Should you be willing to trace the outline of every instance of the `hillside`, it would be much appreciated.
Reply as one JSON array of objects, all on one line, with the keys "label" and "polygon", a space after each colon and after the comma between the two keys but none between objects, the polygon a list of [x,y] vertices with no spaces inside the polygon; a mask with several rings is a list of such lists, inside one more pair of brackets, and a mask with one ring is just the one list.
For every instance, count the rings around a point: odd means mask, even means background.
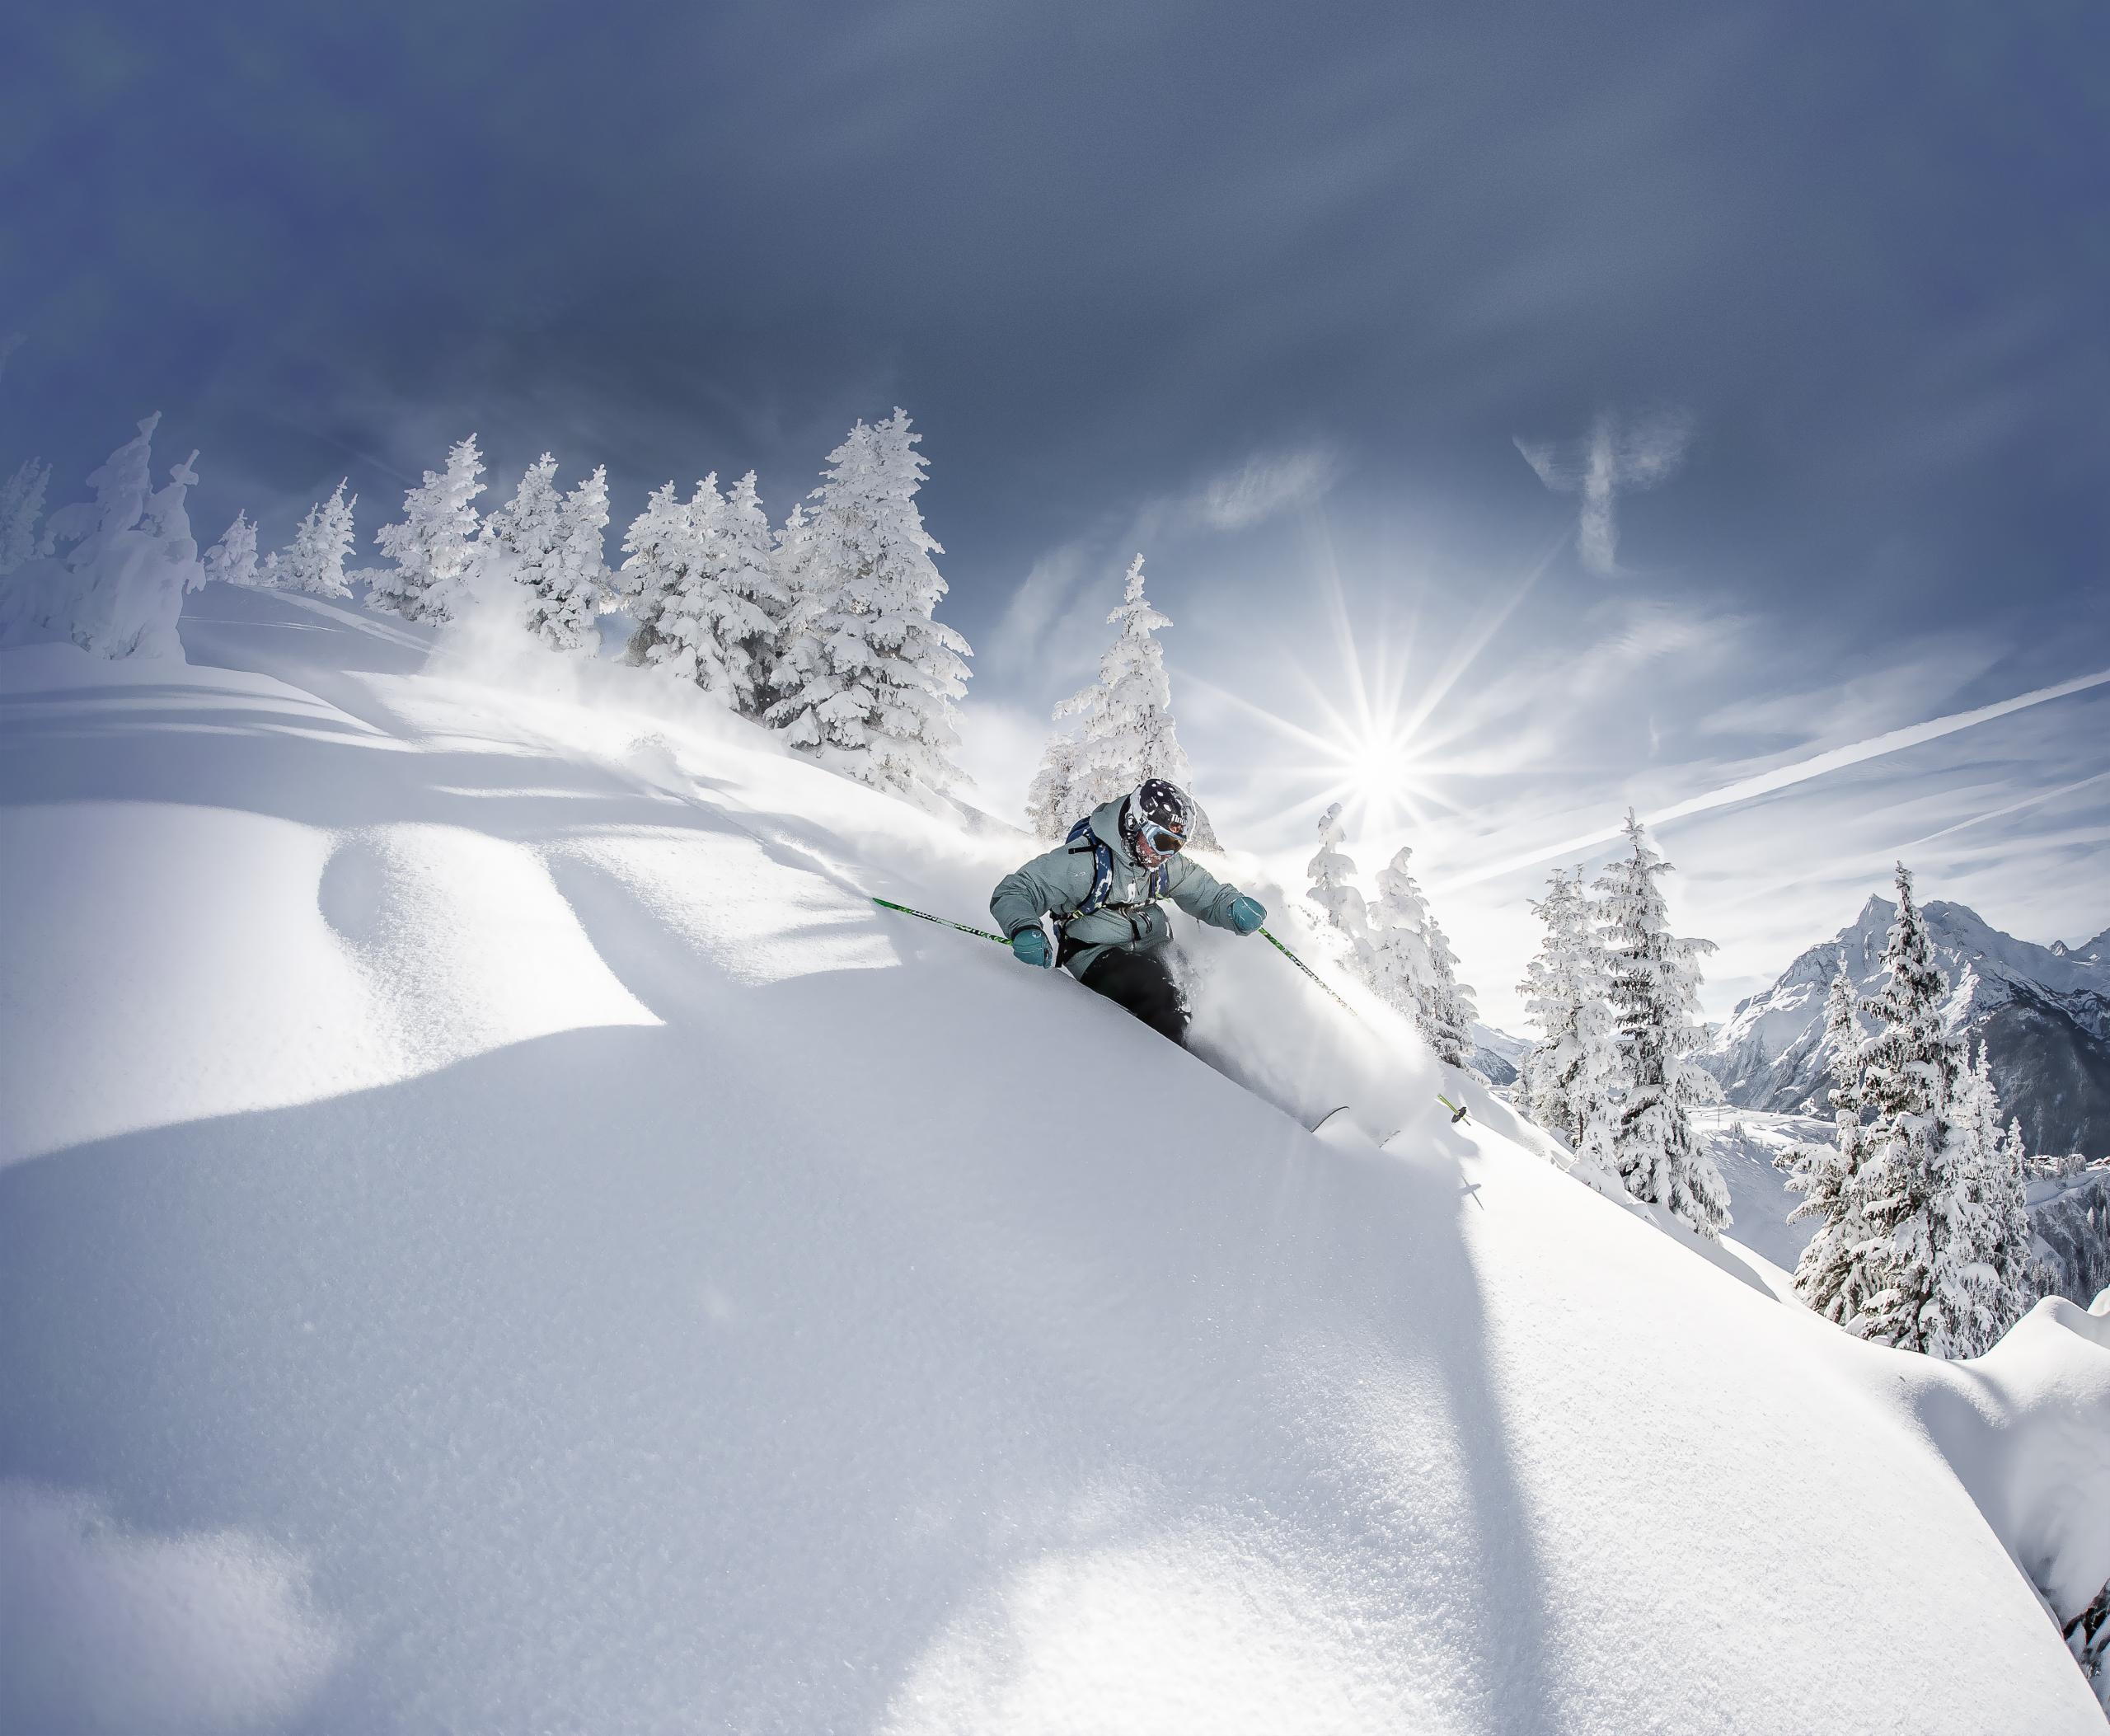
[{"label": "hillside", "polygon": [[[1948,1020],[1986,1045],[2001,1098],[2021,1119],[2032,1152],[2110,1156],[2110,955],[2099,939],[2077,949],[2035,945],[1994,929],[1966,906],[1936,900],[1923,907],[1939,964],[1951,985]],[[1728,1099],[1740,1108],[1828,1115],[1827,1093],[1835,1082],[1822,1045],[1826,988],[1842,963],[1864,993],[1873,993],[1882,976],[1884,941],[1897,912],[1890,900],[1873,896],[1851,925],[1798,956],[1770,988],[1740,1003],[1700,1058],[1722,1082]]]},{"label": "hillside", "polygon": [[[1367,1000],[1353,1024],[1262,945],[1192,930],[1198,1058],[990,944],[877,912],[873,894],[974,922],[1023,840],[864,791],[637,672],[412,630],[355,608],[212,584],[186,599],[181,663],[96,660],[60,645],[0,651],[0,815],[16,919],[0,937],[0,1729],[1041,1731],[2101,1731],[2101,1713],[2020,1567],[2065,1601],[2110,1565],[2110,1540],[2044,1492],[2109,1513],[2110,1324],[2048,1302],[1983,1363],[1949,1368],[1850,1341],[1776,1295],[1779,1274],[1732,1245],[1706,1250],[1570,1180],[1503,1105],[1432,1060]],[[1341,1101],[1388,1142],[1309,1136],[1299,1122]],[[1475,1115],[1455,1128],[1434,1098],[1464,1089]],[[1256,884],[1294,943],[1295,900]]]}]

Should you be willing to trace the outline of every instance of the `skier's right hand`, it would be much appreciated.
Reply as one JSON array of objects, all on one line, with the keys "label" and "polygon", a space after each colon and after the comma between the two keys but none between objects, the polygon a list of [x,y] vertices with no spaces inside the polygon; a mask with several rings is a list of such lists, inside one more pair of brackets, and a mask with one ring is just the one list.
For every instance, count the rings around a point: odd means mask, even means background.
[{"label": "skier's right hand", "polygon": [[1051,962],[1049,945],[1045,932],[1038,927],[1020,929],[1010,937],[1010,945],[1015,957],[1024,963],[1038,969],[1046,969]]}]

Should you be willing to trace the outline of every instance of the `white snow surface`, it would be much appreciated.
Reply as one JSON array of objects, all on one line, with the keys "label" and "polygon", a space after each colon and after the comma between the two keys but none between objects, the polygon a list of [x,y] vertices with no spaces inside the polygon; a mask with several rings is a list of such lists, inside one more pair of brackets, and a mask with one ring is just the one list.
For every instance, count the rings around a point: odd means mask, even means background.
[{"label": "white snow surface", "polygon": [[[836,779],[654,673],[406,628],[349,605],[213,584],[185,601],[187,664],[113,664],[58,645],[0,652],[0,1729],[937,1732],[2101,1731],[2101,1712],[2009,1550],[2068,1586],[2101,1574],[2095,1532],[1987,1490],[2044,1493],[2064,1474],[2017,1461],[2014,1419],[2056,1410],[2060,1452],[2084,1452],[2099,1344],[2047,1303],[1990,1357],[1953,1369],[1858,1344],[1769,1293],[1763,1263],[1660,1231],[1542,1161],[1545,1142],[1358,992],[1354,1025],[1261,943],[1177,925],[1193,964],[1199,1058],[994,945],[876,910],[873,894],[981,925],[991,884],[1032,846]],[[1292,899],[1231,857],[1293,946],[1310,935]],[[1301,1127],[1344,1100],[1370,1139]]]}]

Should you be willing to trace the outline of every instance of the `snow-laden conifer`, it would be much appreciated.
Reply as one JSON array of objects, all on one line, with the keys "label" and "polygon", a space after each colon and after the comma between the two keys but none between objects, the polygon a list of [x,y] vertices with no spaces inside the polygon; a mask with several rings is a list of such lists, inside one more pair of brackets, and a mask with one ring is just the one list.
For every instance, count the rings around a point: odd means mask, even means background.
[{"label": "snow-laden conifer", "polygon": [[767,673],[777,618],[786,603],[775,572],[768,528],[749,472],[725,498],[720,494],[715,473],[699,484],[691,501],[681,502],[670,482],[654,494],[626,534],[620,587],[633,598],[632,612],[639,625],[630,652],[637,661],[673,668],[734,711],[753,716]]},{"label": "snow-laden conifer", "polygon": [[964,776],[950,758],[958,747],[952,703],[964,693],[969,647],[959,634],[935,619],[935,608],[948,588],[930,557],[943,550],[925,529],[915,499],[926,471],[907,415],[899,410],[874,426],[860,422],[829,457],[810,518],[798,525],[797,575],[776,679],[782,694],[767,714],[794,744],[837,769],[881,788],[946,790]]},{"label": "snow-laden conifer", "polygon": [[444,472],[424,471],[421,483],[405,493],[403,519],[376,532],[375,544],[396,564],[374,581],[369,600],[414,621],[443,621],[449,617],[449,601],[475,556],[481,523],[474,500],[485,491],[483,462],[473,433],[451,448]]},{"label": "snow-laden conifer", "polygon": [[816,546],[813,527],[804,501],[795,502],[771,541],[771,569],[777,587],[785,600],[776,627],[770,661],[761,689],[762,717],[771,721],[776,704],[801,691],[820,664],[820,646],[814,631],[820,617],[817,596],[822,588],[814,565]]},{"label": "snow-laden conifer", "polygon": [[715,591],[711,609],[724,697],[741,714],[758,717],[769,698],[769,683],[779,628],[790,608],[790,598],[778,580],[771,528],[759,498],[755,472],[749,470],[727,490],[704,525],[709,569]]},{"label": "snow-laden conifer", "polygon": [[1889,931],[1884,959],[1887,980],[1881,992],[1864,1001],[1863,1011],[1881,1020],[1883,1028],[1862,1046],[1862,1067],[1871,1119],[1865,1135],[1865,1157],[1854,1179],[1854,1205],[1875,1241],[1878,1284],[1848,1328],[1872,1341],[1944,1357],[1967,1356],[1980,1347],[1987,1304],[1970,1199],[1979,1114],[1962,1041],[1948,1030],[1943,1012],[1948,985],[1937,964],[1923,916],[1913,899],[1911,874],[1901,863],[1896,870],[1899,915]]},{"label": "snow-laden conifer", "polygon": [[1826,1063],[1836,1082],[1829,1096],[1834,1110],[1835,1140],[1799,1142],[1775,1161],[1787,1175],[1787,1187],[1802,1196],[1789,1220],[1817,1218],[1817,1227],[1798,1260],[1794,1276],[1796,1292],[1813,1311],[1842,1325],[1857,1317],[1878,1285],[1878,1246],[1859,1213],[1858,1177],[1865,1157],[1861,1053],[1865,1039],[1858,1016],[1859,997],[1842,959],[1827,992],[1824,1045]]},{"label": "snow-laden conifer", "polygon": [[1958,1284],[1971,1298],[1964,1314],[1969,1327],[1958,1330],[1956,1354],[1975,1355],[1987,1350],[2042,1293],[2026,1211],[2025,1182],[2027,1163],[2018,1122],[2004,1133],[2000,1125],[2000,1105],[1986,1048],[1982,1042],[1961,1086],[1965,1111],[1953,1119],[1951,1166],[1956,1197],[1947,1215],[1954,1246],[1949,1261],[1958,1271]]},{"label": "snow-laden conifer", "polygon": [[323,597],[341,598],[350,595],[344,563],[354,544],[354,512],[358,497],[345,498],[348,479],[342,480],[329,498],[312,506],[274,567],[273,576],[278,584]]},{"label": "snow-laden conifer", "polygon": [[1074,795],[1077,744],[1070,737],[1058,733],[1049,739],[1028,791],[1025,805],[1029,824],[1035,835],[1052,842],[1063,838],[1071,826],[1089,809]]},{"label": "snow-laden conifer", "polygon": [[554,542],[541,561],[527,562],[518,575],[533,594],[528,624],[556,649],[570,650],[586,645],[593,636],[596,618],[607,595],[609,575],[605,561],[605,532],[609,515],[605,467],[598,467],[579,486],[562,497]]},{"label": "snow-laden conifer", "polygon": [[69,565],[91,561],[100,557],[119,537],[138,529],[152,490],[151,440],[161,419],[157,411],[138,422],[136,436],[119,448],[87,479],[95,497],[91,502],[76,502],[50,514],[46,538],[54,545],[77,544],[68,559]]},{"label": "snow-laden conifer", "polygon": [[1469,1030],[1477,1013],[1472,989],[1456,978],[1457,960],[1411,871],[1411,848],[1403,847],[1376,877],[1379,896],[1372,930],[1369,965],[1372,986],[1384,999],[1411,1017],[1442,1062],[1457,1067],[1469,1067],[1472,1044]]},{"label": "snow-laden conifer", "polygon": [[[1043,753],[1043,767],[1052,767],[1067,756],[1069,764],[1064,806],[1074,809],[1053,836],[1096,805],[1132,791],[1149,777],[1165,779],[1192,795],[1193,769],[1179,741],[1157,630],[1172,623],[1146,598],[1142,554],[1137,554],[1125,574],[1123,600],[1106,617],[1117,629],[1115,638],[1100,660],[1096,680],[1057,706],[1054,719],[1081,718],[1081,734],[1061,748],[1059,734]],[[1217,848],[1217,841],[1206,816],[1196,803],[1191,844],[1202,848]]]},{"label": "snow-laden conifer", "polygon": [[25,561],[0,589],[0,639],[30,629],[59,631],[91,654],[108,657],[183,656],[177,626],[183,593],[204,583],[204,573],[189,527],[184,499],[197,479],[192,457],[171,468],[169,483],[158,491],[152,486],[151,443],[160,419],[157,412],[139,421],[137,434],[88,476],[94,500],[72,504],[50,514],[42,550],[72,545],[63,556],[42,552]]},{"label": "snow-laden conifer", "polygon": [[576,650],[588,642],[608,584],[603,539],[608,513],[605,470],[598,467],[577,488],[565,495],[556,487],[557,461],[547,453],[527,469],[510,501],[490,515],[472,564],[470,583],[480,592],[519,606],[528,629],[557,650]]},{"label": "snow-laden conifer", "polygon": [[692,502],[682,500],[671,480],[655,490],[626,530],[621,545],[626,557],[615,575],[615,586],[636,625],[627,652],[632,662],[649,664],[689,664],[682,673],[693,675],[694,643],[703,625],[692,613],[688,601],[692,577],[700,563],[699,538]]},{"label": "snow-laden conifer", "polygon": [[1366,899],[1353,882],[1357,866],[1341,847],[1344,839],[1341,804],[1330,805],[1318,819],[1320,847],[1306,867],[1311,884],[1305,896],[1320,908],[1343,961],[1366,983],[1372,979],[1372,939]]},{"label": "snow-laden conifer", "polygon": [[245,509],[240,511],[220,538],[203,556],[203,565],[209,578],[227,583],[255,587],[263,582],[259,567],[255,527],[247,518]]},{"label": "snow-laden conifer", "polygon": [[1519,1082],[1521,1103],[1529,1118],[1568,1143],[1587,1180],[1619,1186],[1611,1157],[1616,1069],[1615,1034],[1610,1006],[1608,969],[1579,868],[1572,875],[1558,870],[1550,876],[1546,897],[1531,906],[1545,932],[1518,992],[1540,1035],[1522,1059]]},{"label": "snow-laden conifer", "polygon": [[1658,881],[1672,868],[1650,844],[1642,825],[1629,809],[1624,825],[1630,854],[1614,859],[1596,883],[1610,973],[1610,997],[1619,1030],[1620,1108],[1614,1138],[1614,1163],[1629,1194],[1660,1206],[1704,1236],[1712,1237],[1730,1220],[1728,1192],[1715,1164],[1700,1142],[1691,1122],[1691,1109],[1718,1100],[1718,1086],[1690,1057],[1699,1041],[1699,957],[1714,949],[1711,941],[1675,936],[1668,930],[1667,904]]},{"label": "snow-laden conifer", "polygon": [[185,460],[171,467],[169,481],[149,497],[142,513],[140,530],[162,545],[164,561],[181,572],[182,587],[185,591],[200,589],[208,579],[189,520],[186,502],[188,491],[199,480],[195,467],[199,453],[195,448]]},{"label": "snow-laden conifer", "polygon": [[34,458],[24,462],[0,488],[0,575],[10,574],[38,555],[52,552],[48,542],[40,546],[36,529],[42,514],[51,468]]},{"label": "snow-laden conifer", "polygon": [[558,465],[553,455],[546,452],[524,472],[510,500],[490,514],[484,528],[484,542],[495,557],[491,565],[510,578],[517,578],[523,563],[545,559],[557,543],[562,500],[556,484]]},{"label": "snow-laden conifer", "polygon": [[2033,1167],[2019,1119],[2011,1119],[2000,1142],[1988,1194],[1995,1227],[1992,1240],[1995,1267],[2007,1288],[2006,1311],[2009,1325],[2054,1288],[2054,1280],[2038,1258],[2035,1236],[2028,1215],[2027,1187]]}]

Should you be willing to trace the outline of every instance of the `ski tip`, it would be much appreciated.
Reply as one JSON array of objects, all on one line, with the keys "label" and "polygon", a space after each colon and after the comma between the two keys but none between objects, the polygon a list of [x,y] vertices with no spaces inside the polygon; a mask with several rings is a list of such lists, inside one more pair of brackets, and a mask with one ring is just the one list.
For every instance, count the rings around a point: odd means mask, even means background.
[{"label": "ski tip", "polygon": [[1348,1105],[1339,1105],[1321,1115],[1307,1130],[1315,1134],[1326,1127],[1337,1118],[1346,1114]]}]

